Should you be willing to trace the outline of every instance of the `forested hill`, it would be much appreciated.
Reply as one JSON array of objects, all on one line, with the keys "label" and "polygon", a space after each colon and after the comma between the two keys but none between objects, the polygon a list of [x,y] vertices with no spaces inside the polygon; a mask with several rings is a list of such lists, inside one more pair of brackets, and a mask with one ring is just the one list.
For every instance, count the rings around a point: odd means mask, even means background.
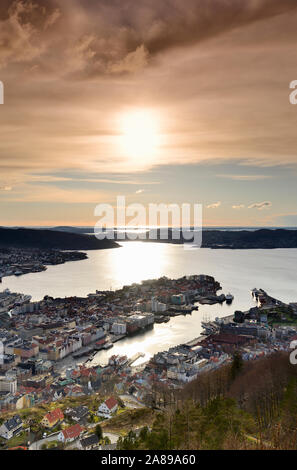
[{"label": "forested hill", "polygon": [[203,232],[203,236],[202,247],[219,248],[247,249],[260,248],[297,248],[297,230],[275,229],[260,229],[255,231],[241,230],[243,231],[207,231]]},{"label": "forested hill", "polygon": [[119,244],[112,240],[98,240],[95,236],[50,230],[18,228],[0,228],[0,247],[13,248],[29,248],[48,249],[71,250],[92,250],[112,248],[116,248],[120,246]]},{"label": "forested hill", "polygon": [[[293,248],[297,248],[297,230],[279,229],[260,229],[255,231],[243,230],[234,231],[228,230],[202,230],[202,248],[223,249],[254,249]],[[185,243],[182,232],[179,239],[173,239],[171,229],[169,229],[168,239],[162,240],[160,236],[160,230],[156,230],[157,233],[154,241],[169,243]],[[144,241],[150,241],[149,237]]]}]

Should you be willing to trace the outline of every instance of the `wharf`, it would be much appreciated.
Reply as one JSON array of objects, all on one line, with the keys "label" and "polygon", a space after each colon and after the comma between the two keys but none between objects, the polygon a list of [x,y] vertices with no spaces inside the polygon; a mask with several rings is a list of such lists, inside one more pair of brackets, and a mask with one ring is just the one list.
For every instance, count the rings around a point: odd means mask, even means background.
[{"label": "wharf", "polygon": [[141,357],[143,357],[146,355],[143,353],[137,353],[131,357],[128,361],[126,365],[130,366],[135,362]]},{"label": "wharf", "polygon": [[89,355],[91,353],[95,350],[95,347],[93,346],[90,346],[83,348],[72,354],[72,356],[74,359]]},{"label": "wharf", "polygon": [[124,334],[121,334],[123,335],[116,335],[110,336],[110,342],[113,343],[114,343],[126,337],[128,335]]},{"label": "wharf", "polygon": [[200,336],[186,343],[185,344],[190,347],[196,346],[198,344],[204,340],[205,340],[205,336]]}]

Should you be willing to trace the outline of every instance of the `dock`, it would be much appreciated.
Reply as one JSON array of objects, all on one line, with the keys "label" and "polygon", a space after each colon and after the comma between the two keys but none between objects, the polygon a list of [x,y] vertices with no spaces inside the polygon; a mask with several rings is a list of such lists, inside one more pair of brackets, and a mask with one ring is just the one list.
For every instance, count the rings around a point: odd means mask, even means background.
[{"label": "dock", "polygon": [[113,343],[114,343],[126,337],[128,335],[124,334],[120,334],[122,335],[114,335],[110,336],[110,342]]},{"label": "dock", "polygon": [[126,366],[130,366],[135,362],[141,357],[143,357],[146,355],[143,353],[137,353],[131,357],[128,361],[126,365]]},{"label": "dock", "polygon": [[83,348],[72,354],[72,356],[74,359],[89,355],[91,353],[95,350],[95,347],[93,346],[90,346]]},{"label": "dock", "polygon": [[186,343],[185,344],[190,347],[194,347],[195,346],[205,339],[205,336],[200,336]]}]

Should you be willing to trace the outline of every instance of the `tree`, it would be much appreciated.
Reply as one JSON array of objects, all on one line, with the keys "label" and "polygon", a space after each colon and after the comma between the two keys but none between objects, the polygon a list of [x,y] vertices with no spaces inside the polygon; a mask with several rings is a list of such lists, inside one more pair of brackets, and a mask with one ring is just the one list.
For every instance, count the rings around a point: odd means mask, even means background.
[{"label": "tree", "polygon": [[233,381],[239,374],[242,370],[243,366],[243,362],[241,354],[237,351],[236,351],[233,356],[233,359],[231,367],[231,377]]},{"label": "tree", "polygon": [[103,432],[101,427],[100,424],[97,424],[95,428],[95,433],[97,436],[100,441],[103,437]]}]

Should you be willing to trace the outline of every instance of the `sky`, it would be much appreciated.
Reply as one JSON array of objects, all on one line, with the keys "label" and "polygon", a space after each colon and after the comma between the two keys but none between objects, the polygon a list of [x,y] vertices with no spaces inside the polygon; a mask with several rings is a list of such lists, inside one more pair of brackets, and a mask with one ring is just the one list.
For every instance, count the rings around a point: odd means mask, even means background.
[{"label": "sky", "polygon": [[0,106],[0,225],[94,225],[97,220],[94,211],[97,204],[106,203],[114,206],[118,195],[125,196],[127,203],[203,204],[203,225],[213,226],[297,226],[297,106],[290,103],[290,83],[297,78],[297,1],[291,0],[143,0],[0,0],[0,79],[4,85],[4,104]]}]

